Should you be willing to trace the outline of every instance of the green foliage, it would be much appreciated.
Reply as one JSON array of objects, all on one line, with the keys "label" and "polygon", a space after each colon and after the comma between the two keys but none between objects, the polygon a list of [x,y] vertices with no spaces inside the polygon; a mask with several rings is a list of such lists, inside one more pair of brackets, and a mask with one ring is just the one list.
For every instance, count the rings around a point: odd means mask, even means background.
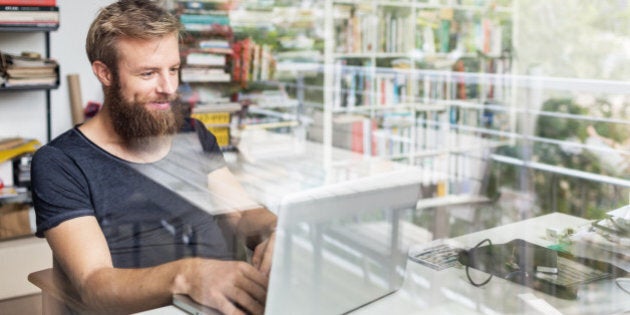
[{"label": "green foliage", "polygon": [[[599,135],[613,140],[618,143],[622,143],[626,141],[630,138],[630,131],[626,124],[616,124],[600,122],[595,122],[593,126]],[[628,119],[624,115],[626,113],[615,113],[612,108],[612,104],[605,100],[600,99],[596,101],[596,104],[591,111],[592,114],[606,118]],[[628,106],[626,103],[624,106]]]},{"label": "green foliage", "polygon": [[[537,205],[543,213],[561,212],[592,219],[602,218],[607,211],[627,204],[628,190],[598,182],[544,171],[534,170],[504,163],[494,163],[493,174],[497,181],[497,186],[520,190],[531,190],[535,195]],[[526,160],[530,160],[550,165],[592,173],[614,176],[604,167],[598,157],[587,150],[567,150],[555,143],[519,141],[516,145],[497,148],[496,154]],[[600,135],[619,140],[626,139],[629,132],[624,124],[597,123],[571,118],[540,115],[537,121],[534,136],[551,140],[584,142],[587,137],[586,128],[593,123]],[[610,104],[604,100],[597,100],[593,105],[586,107],[578,105],[571,98],[552,98],[543,104],[542,111],[566,114],[590,116],[615,117],[619,115],[612,112]]]},{"label": "green foliage", "polygon": [[[585,122],[574,119],[561,118],[549,116],[539,116],[536,129],[536,135],[545,138],[561,140],[565,140],[572,136],[576,136],[576,132],[580,131],[584,132],[586,127]],[[543,112],[561,113],[565,114],[580,115],[586,115],[587,111],[574,103],[572,99],[566,98],[562,99],[551,99],[545,102],[542,107]]]},{"label": "green foliage", "polygon": [[[592,218],[599,218],[607,211],[619,206],[620,197],[617,190],[603,183],[562,175],[552,175],[546,172],[536,172],[532,182],[540,205],[542,209],[549,212],[556,211]],[[587,150],[571,151],[553,143],[536,142],[533,146],[533,159],[543,163],[586,172],[614,176],[593,153]],[[586,128],[593,123],[589,121],[560,117],[540,116],[536,125],[536,136],[547,139],[565,141],[584,141],[587,137]],[[572,99],[564,98],[562,99],[551,99],[544,103],[542,110],[546,112],[562,113],[575,115],[613,117],[611,104],[604,100],[597,100],[594,105],[587,108],[578,105]],[[627,128],[622,125],[607,123],[595,123],[594,126],[601,135],[618,140],[625,139],[628,134]]]}]

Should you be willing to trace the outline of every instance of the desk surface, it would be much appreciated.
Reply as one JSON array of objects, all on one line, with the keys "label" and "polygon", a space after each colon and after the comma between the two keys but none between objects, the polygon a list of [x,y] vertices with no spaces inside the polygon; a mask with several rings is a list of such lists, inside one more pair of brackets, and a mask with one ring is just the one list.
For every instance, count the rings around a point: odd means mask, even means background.
[{"label": "desk surface", "polygon": [[[580,289],[577,300],[565,300],[495,277],[483,287],[474,287],[468,281],[463,268],[452,267],[438,272],[415,262],[408,261],[404,285],[398,292],[357,311],[356,314],[382,314],[386,313],[409,314],[564,314],[615,314],[630,311],[630,296],[617,287],[612,280],[601,280],[584,286]],[[495,243],[504,243],[516,238],[521,238],[540,245],[547,246],[553,244],[545,238],[547,226],[562,229],[579,227],[590,223],[584,219],[559,213],[550,214],[465,235],[453,240],[467,247],[472,247],[484,239],[489,238]]]},{"label": "desk surface", "polygon": [[[275,212],[281,199],[288,194],[326,185],[386,172],[410,168],[411,166],[368,156],[351,151],[335,148],[325,148],[322,144],[303,140],[289,135],[272,133],[261,130],[251,130],[242,133],[238,144],[239,153],[226,153],[225,158],[231,171],[239,180],[250,195]],[[434,183],[447,177],[436,172],[423,170],[423,181],[427,183]]]},{"label": "desk surface", "polygon": [[[581,289],[577,300],[565,300],[495,277],[484,287],[474,287],[468,282],[463,268],[454,267],[438,271],[408,260],[406,271],[405,280],[402,288],[393,294],[383,298],[353,312],[360,315],[373,314],[615,314],[630,311],[630,298],[610,280],[602,280],[585,286]],[[494,243],[503,243],[518,237],[543,246],[552,245],[545,237],[546,228],[550,226],[558,228],[576,228],[589,223],[587,220],[559,213],[554,213],[457,237],[453,240],[465,246],[471,247],[485,238],[491,238]],[[173,305],[143,313],[144,314],[185,314]]]},{"label": "desk surface", "polygon": [[[464,269],[453,267],[439,272],[408,260],[403,287],[395,293],[358,310],[355,314],[502,314],[506,313],[519,314],[612,314],[630,310],[630,297],[614,285],[612,280],[599,281],[582,290],[577,300],[565,300],[495,277],[486,285],[480,288],[472,286],[466,278]],[[294,139],[289,141],[282,135],[251,133],[241,139],[240,153],[236,155],[226,154],[228,165],[250,194],[274,211],[282,197],[290,193],[378,173],[402,169],[409,166],[381,160],[343,150],[332,149],[332,159],[328,161],[321,145]],[[552,245],[545,237],[547,227],[553,227],[557,229],[576,228],[590,223],[584,219],[559,213],[546,215],[469,234],[453,239],[464,247],[472,247],[483,239],[490,238],[494,244],[505,243],[517,237],[544,246]],[[144,313],[149,314],[185,314],[173,305]],[[425,180],[429,183],[434,183],[443,177],[434,172],[427,172]]]}]

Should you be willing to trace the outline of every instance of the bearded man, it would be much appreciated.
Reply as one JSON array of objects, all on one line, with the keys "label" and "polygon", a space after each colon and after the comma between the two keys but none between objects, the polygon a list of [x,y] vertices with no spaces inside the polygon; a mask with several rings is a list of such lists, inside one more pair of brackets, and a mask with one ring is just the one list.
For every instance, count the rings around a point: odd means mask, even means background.
[{"label": "bearded man", "polygon": [[[53,252],[55,270],[66,277],[92,312],[113,313],[133,313],[170,304],[173,294],[186,294],[198,302],[215,308],[224,313],[263,313],[276,218],[267,210],[249,199],[242,188],[227,168],[215,137],[198,121],[185,117],[176,104],[180,61],[178,41],[181,26],[178,20],[154,2],[146,0],[121,0],[102,9],[90,27],[86,42],[86,50],[95,75],[104,89],[103,109],[90,120],[64,133],[37,151],[32,162],[33,199],[37,218],[37,236],[46,238]],[[234,237],[245,240],[252,253],[251,263],[235,260]]]}]

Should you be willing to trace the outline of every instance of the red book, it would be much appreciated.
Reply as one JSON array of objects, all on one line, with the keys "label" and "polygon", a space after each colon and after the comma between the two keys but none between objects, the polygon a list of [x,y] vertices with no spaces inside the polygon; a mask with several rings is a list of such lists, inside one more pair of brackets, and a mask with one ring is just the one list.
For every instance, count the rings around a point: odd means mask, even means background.
[{"label": "red book", "polygon": [[372,156],[377,156],[378,153],[377,148],[377,141],[375,136],[374,135],[374,131],[377,130],[378,126],[377,121],[375,120],[371,120],[370,122],[371,126],[370,129],[370,133],[369,138],[370,136],[371,150]]},{"label": "red book", "polygon": [[242,57],[241,59],[242,54],[243,46],[241,42],[235,42],[231,44],[232,52],[232,79],[237,82],[242,82],[241,74],[242,64]]},{"label": "red book", "polygon": [[0,0],[0,5],[23,6],[56,6],[56,0]]},{"label": "red book", "polygon": [[253,41],[249,38],[242,39],[241,67],[241,74],[242,86],[245,88],[250,80],[249,74],[251,65],[251,53]]},{"label": "red book", "polygon": [[357,121],[352,123],[351,130],[351,151],[357,152],[360,153],[364,153],[364,146],[363,148],[364,141],[363,136],[364,138],[364,125],[363,127],[364,122],[362,121]]}]

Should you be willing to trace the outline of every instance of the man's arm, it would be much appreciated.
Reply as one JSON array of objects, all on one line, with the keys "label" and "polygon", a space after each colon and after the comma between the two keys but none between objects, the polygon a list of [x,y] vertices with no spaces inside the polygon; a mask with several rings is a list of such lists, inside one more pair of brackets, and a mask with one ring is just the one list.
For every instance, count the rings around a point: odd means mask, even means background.
[{"label": "man's arm", "polygon": [[251,199],[240,183],[227,167],[222,167],[208,174],[208,188],[213,197],[217,207],[224,212],[229,225],[235,230],[236,234],[245,239],[248,247],[255,251],[251,262],[261,271],[268,276],[271,265],[271,259],[275,235],[275,229],[277,221],[277,216],[263,206]]},{"label": "man's arm", "polygon": [[268,278],[247,263],[232,261],[221,261],[197,258],[188,258],[149,268],[131,269],[114,268],[106,241],[95,218],[91,216],[85,216],[66,221],[44,233],[55,258],[81,296],[84,303],[103,313],[131,313],[163,306],[171,303],[172,295],[178,293],[190,295],[194,300],[228,314],[244,314],[237,305],[251,313],[262,314]]}]

